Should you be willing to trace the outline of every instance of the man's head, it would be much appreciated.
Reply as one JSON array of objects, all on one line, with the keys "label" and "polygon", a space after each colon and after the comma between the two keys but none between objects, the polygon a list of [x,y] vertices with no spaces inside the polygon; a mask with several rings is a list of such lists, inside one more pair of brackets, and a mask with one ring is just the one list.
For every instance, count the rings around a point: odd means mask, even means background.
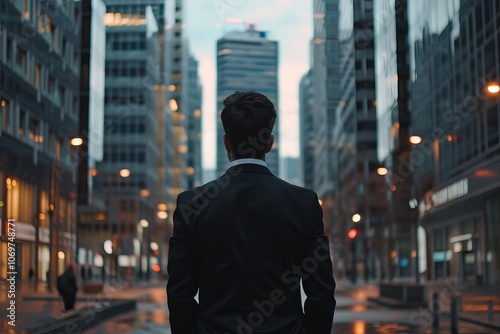
[{"label": "man's head", "polygon": [[221,114],[221,118],[225,133],[223,139],[230,160],[245,158],[255,158],[264,160],[265,156],[272,148],[274,141],[274,135],[271,134],[274,126],[277,115],[274,105],[265,95],[252,91],[244,91],[242,92],[237,92],[227,97],[224,101],[224,108]]}]

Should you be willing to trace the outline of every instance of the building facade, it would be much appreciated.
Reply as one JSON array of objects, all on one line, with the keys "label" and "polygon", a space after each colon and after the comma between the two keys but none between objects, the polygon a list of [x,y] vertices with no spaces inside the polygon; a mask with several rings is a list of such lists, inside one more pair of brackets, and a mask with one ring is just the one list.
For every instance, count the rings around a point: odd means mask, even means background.
[{"label": "building facade", "polygon": [[[336,260],[346,269],[346,263],[356,263],[363,268],[362,273],[365,279],[380,277],[380,263],[375,234],[379,229],[381,222],[381,214],[384,208],[384,202],[380,200],[383,194],[384,181],[377,173],[377,131],[373,18],[373,0],[341,0],[338,4],[338,53],[328,55],[337,59],[340,81],[337,88],[340,95],[334,115],[333,150],[335,152],[336,176],[335,196],[336,200],[335,220],[340,225],[335,229],[336,235],[344,249]],[[354,227],[358,232],[354,247],[344,242],[347,231]],[[349,254],[355,259],[346,260],[341,254]],[[352,274],[358,269],[350,267],[348,271]],[[349,249],[354,249],[356,254],[350,254]],[[359,219],[352,219],[355,214]]]},{"label": "building facade", "polygon": [[278,113],[278,120],[273,130],[275,141],[273,148],[266,156],[266,161],[269,168],[274,175],[279,175],[279,111],[278,88],[278,43],[267,38],[265,32],[256,30],[255,24],[250,24],[246,31],[233,32],[227,34],[217,41],[217,159],[217,176],[221,176],[226,171],[229,161],[222,141],[222,137],[224,132],[220,116],[223,106],[224,99],[236,91],[255,90],[265,95],[273,102]]},{"label": "building facade", "polygon": [[80,115],[78,136],[82,142],[78,149],[81,158],[78,165],[77,220],[77,263],[81,266],[92,266],[100,267],[104,265],[102,256],[99,252],[99,244],[92,248],[86,240],[93,240],[87,236],[92,233],[97,225],[99,214],[105,210],[104,198],[95,193],[93,187],[93,177],[97,173],[96,162],[103,159],[104,119],[105,69],[106,32],[103,23],[106,10],[103,0],[94,0],[85,2],[79,2],[79,9],[82,13],[81,48],[80,67],[81,71],[80,80]]},{"label": "building facade", "polygon": [[314,189],[314,152],[315,148],[314,141],[313,112],[314,101],[313,98],[312,71],[310,69],[301,79],[299,87],[299,99],[300,131],[300,172],[304,187],[311,189]]},{"label": "building facade", "polygon": [[[10,0],[0,2],[0,92],[1,114],[0,123],[0,213],[1,227],[0,256],[1,260],[0,275],[5,280],[8,270],[8,237],[9,227],[15,227],[16,262],[17,281],[28,282],[30,268],[34,273],[34,284],[49,279],[49,288],[53,288],[56,276],[62,273],[75,256],[76,240],[76,180],[75,169],[80,159],[78,150],[70,145],[71,139],[78,134],[79,116],[80,36],[79,31],[80,15],[75,2],[51,2]],[[9,225],[8,219],[15,219],[15,226]]]},{"label": "building facade", "polygon": [[499,158],[500,151],[499,128],[500,94],[490,87],[500,83],[500,4],[495,1],[459,1],[441,0],[431,1],[408,2],[410,79],[412,96],[411,103],[411,134],[420,137],[422,142],[415,146],[410,160],[413,174],[413,196],[418,204],[418,223],[427,232],[418,241],[421,246],[426,244],[429,251],[419,270],[427,279],[436,280],[455,277],[463,282],[475,284],[500,284],[500,250],[497,238],[500,234],[499,217],[500,197]]},{"label": "building facade", "polygon": [[201,144],[202,134],[202,89],[198,72],[198,61],[192,56],[188,56],[187,61],[187,68],[186,72],[187,84],[187,98],[188,106],[186,111],[187,157],[187,166],[185,172],[186,173],[187,189],[191,189],[202,184],[202,148]]},{"label": "building facade", "polygon": [[417,213],[414,205],[410,206],[412,198],[411,188],[413,173],[408,169],[412,147],[410,143],[411,107],[410,95],[408,48],[408,6],[406,0],[374,0],[374,8],[376,20],[374,24],[375,38],[375,54],[377,109],[377,127],[378,133],[377,152],[379,161],[386,170],[386,209],[383,217],[384,223],[382,236],[384,248],[382,259],[382,277],[390,279],[399,278],[409,278],[415,275],[415,267],[417,255],[415,245],[417,232],[416,225]]},{"label": "building facade", "polygon": [[[92,233],[87,235],[88,241],[82,236],[80,240],[89,244],[93,251],[102,254],[106,271],[130,278],[134,275],[141,277],[144,271],[149,278],[150,266],[162,260],[149,248],[150,243],[164,244],[167,214],[165,174],[164,147],[159,145],[159,137],[164,138],[166,125],[164,88],[162,72],[163,55],[160,25],[165,20],[165,9],[163,1],[144,1],[140,3],[129,1],[107,0],[106,4],[107,10],[104,21],[106,32],[104,151],[103,160],[97,164],[97,173],[95,177],[95,186],[106,202],[106,212],[97,215]],[[112,241],[112,249],[103,249],[104,240]],[[166,213],[160,215],[159,211]]]},{"label": "building facade", "polygon": [[281,174],[283,179],[284,180],[292,184],[299,186],[303,186],[300,164],[300,157],[295,157],[288,156],[283,158],[280,164],[282,168]]}]

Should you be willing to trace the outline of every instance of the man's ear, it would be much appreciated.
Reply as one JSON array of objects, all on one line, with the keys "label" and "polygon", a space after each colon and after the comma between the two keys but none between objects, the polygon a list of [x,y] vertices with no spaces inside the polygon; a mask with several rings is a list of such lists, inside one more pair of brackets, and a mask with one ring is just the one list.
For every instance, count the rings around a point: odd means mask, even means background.
[{"label": "man's ear", "polygon": [[231,150],[232,152],[230,144],[229,138],[224,132],[223,137],[223,142],[226,150],[229,156],[230,154],[231,156]]},{"label": "man's ear", "polygon": [[266,146],[265,151],[266,154],[270,152],[273,146],[275,137],[274,136],[272,133],[269,138],[269,140]]}]

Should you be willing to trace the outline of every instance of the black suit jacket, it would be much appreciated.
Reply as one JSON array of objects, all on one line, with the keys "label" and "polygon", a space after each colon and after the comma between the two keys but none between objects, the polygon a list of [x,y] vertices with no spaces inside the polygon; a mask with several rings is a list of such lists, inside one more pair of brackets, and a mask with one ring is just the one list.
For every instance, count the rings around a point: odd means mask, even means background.
[{"label": "black suit jacket", "polygon": [[[247,333],[292,334],[297,333],[326,334],[331,332],[335,303],[334,295],[335,283],[333,278],[328,239],[325,235],[321,209],[317,196],[313,191],[291,185],[274,176],[266,167],[254,164],[245,164],[230,168],[224,176],[203,186],[179,194],[174,215],[174,231],[170,241],[167,294],[172,334],[206,334]],[[301,304],[300,278],[307,296],[303,312]],[[199,305],[194,298],[199,288]]]}]

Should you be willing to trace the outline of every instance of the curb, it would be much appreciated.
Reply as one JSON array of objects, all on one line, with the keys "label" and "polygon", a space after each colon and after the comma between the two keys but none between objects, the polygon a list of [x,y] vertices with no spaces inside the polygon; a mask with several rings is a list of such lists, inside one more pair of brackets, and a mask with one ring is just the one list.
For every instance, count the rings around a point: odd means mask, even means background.
[{"label": "curb", "polygon": [[78,332],[82,332],[87,329],[98,324],[103,321],[122,313],[125,313],[137,309],[137,302],[134,300],[118,300],[104,303],[99,305],[78,310],[62,317],[56,318],[47,318],[37,321],[35,325],[31,325],[25,330],[30,334],[38,334],[59,333],[63,332],[67,333]]},{"label": "curb", "polygon": [[[76,302],[80,301],[81,302],[87,302],[91,301],[98,302],[110,302],[114,301],[127,300],[114,297],[110,297],[90,296],[82,296],[76,298]],[[25,301],[55,301],[62,300],[60,296],[24,296],[23,299]]]}]

